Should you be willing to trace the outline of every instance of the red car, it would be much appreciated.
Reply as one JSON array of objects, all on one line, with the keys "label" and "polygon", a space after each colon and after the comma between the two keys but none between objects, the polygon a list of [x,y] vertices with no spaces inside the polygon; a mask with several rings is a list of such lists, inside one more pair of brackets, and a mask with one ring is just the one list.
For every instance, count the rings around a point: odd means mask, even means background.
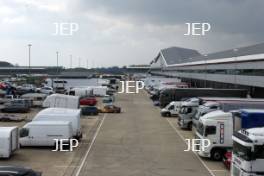
[{"label": "red car", "polygon": [[230,170],[230,168],[232,160],[232,151],[228,151],[224,154],[223,158],[223,162],[226,167]]},{"label": "red car", "polygon": [[97,104],[97,101],[95,97],[88,97],[80,99],[80,105],[84,105],[93,106]]}]

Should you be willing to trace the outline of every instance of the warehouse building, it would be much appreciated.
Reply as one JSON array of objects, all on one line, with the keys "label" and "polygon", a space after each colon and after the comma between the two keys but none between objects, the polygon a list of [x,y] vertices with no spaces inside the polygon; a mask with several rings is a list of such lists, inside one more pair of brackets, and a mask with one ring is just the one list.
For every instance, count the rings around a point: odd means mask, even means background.
[{"label": "warehouse building", "polygon": [[252,97],[264,97],[264,43],[260,44],[228,50],[204,55],[200,54],[198,51],[184,48],[173,47],[161,50],[155,59],[151,61],[150,72],[153,75],[161,75],[180,78],[184,81],[191,83],[195,87],[203,87],[226,88],[244,88],[248,89]]}]

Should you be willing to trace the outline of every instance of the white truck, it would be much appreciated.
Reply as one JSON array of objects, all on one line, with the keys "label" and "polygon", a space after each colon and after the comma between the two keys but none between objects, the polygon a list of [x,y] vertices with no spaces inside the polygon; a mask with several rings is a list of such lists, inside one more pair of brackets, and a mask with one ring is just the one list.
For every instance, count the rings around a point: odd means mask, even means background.
[{"label": "white truck", "polygon": [[181,107],[179,113],[178,124],[181,128],[190,129],[192,128],[192,118],[197,112],[198,106],[200,105],[201,101],[200,99],[196,98],[192,98],[187,100],[183,102],[182,101]]},{"label": "white truck", "polygon": [[74,96],[59,94],[51,94],[53,95],[49,95],[44,101],[42,106],[46,108],[64,108],[75,109],[79,109],[80,105],[80,98],[78,96]]},{"label": "white truck", "polygon": [[199,120],[200,117],[208,113],[216,110],[220,110],[220,109],[226,112],[239,109],[248,108],[261,108],[263,103],[264,103],[264,99],[241,98],[218,97],[205,97],[207,98],[203,100],[206,100],[204,104],[200,105],[197,110],[197,113],[193,116],[187,116],[186,118],[192,119],[192,128],[194,133],[195,133],[197,124],[198,124]]},{"label": "white truck", "polygon": [[[264,123],[261,122],[264,121],[264,116],[260,116],[253,118],[244,114],[245,110],[236,111],[230,112],[225,112],[221,110],[217,110],[206,114],[199,119],[199,121],[196,132],[196,138],[209,141],[210,145],[206,147],[201,146],[203,143],[200,144],[200,147],[206,150],[200,150],[197,154],[203,157],[208,157],[214,160],[221,160],[223,155],[227,149],[231,149],[233,144],[232,137],[233,131],[237,131],[243,128],[247,129],[250,128],[264,126]],[[260,106],[255,106],[255,108],[264,109],[264,103],[258,105]],[[250,108],[254,107],[255,104],[247,106]]]},{"label": "white truck", "polygon": [[81,111],[80,109],[76,109],[58,108],[46,108],[38,113],[33,119],[32,121],[67,121],[71,122],[71,123],[73,130],[72,136],[77,139],[78,139],[82,138],[82,134],[80,122]]},{"label": "white truck", "polygon": [[19,142],[21,147],[26,146],[55,146],[57,140],[63,139],[67,140],[66,139],[70,140],[72,137],[72,127],[71,122],[67,121],[33,121],[29,123],[28,123],[21,129],[20,130],[20,137]]},{"label": "white truck", "polygon": [[19,131],[17,127],[0,127],[0,158],[9,158],[15,151],[19,149]]},{"label": "white truck", "polygon": [[245,130],[241,130],[237,132],[234,133],[232,138],[233,140],[233,150],[231,168],[231,176],[257,176],[264,175],[264,166],[263,168],[264,162],[264,129],[263,127],[261,128],[253,128]]},{"label": "white truck", "polygon": [[197,124],[198,124],[199,120],[200,117],[208,113],[213,111],[221,109],[220,108],[220,104],[218,102],[212,101],[208,101],[198,107],[197,112],[193,117],[192,120],[192,128],[194,131],[195,132]]}]

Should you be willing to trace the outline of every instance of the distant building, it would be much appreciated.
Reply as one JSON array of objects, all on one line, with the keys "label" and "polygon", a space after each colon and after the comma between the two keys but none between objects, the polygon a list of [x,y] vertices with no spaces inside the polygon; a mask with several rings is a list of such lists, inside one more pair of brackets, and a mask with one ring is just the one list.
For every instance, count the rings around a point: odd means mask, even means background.
[{"label": "distant building", "polygon": [[253,96],[260,97],[264,97],[264,78],[264,43],[260,44],[228,50],[205,55],[201,55],[198,51],[182,48],[174,47],[161,50],[158,54],[158,56],[151,61],[150,69],[150,73],[154,75],[162,75],[180,78],[186,81],[191,82],[193,86],[202,87],[233,88],[247,88],[251,92]]}]

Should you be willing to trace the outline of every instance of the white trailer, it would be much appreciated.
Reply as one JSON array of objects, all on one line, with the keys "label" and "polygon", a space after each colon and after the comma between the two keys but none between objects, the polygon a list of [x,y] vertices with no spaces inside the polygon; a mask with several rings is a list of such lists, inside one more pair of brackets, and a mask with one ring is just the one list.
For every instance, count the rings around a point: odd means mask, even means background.
[{"label": "white trailer", "polygon": [[48,108],[41,111],[34,117],[32,121],[67,121],[71,122],[72,128],[73,128],[73,132],[72,136],[75,138],[80,139],[82,136],[81,126],[80,121],[81,111],[80,109],[76,109],[58,108]]},{"label": "white trailer", "polygon": [[22,146],[55,146],[56,142],[55,140],[59,140],[63,139],[66,143],[66,139],[70,140],[72,137],[72,127],[71,122],[67,121],[33,121],[29,123],[28,123],[21,129],[21,133],[19,141],[21,147]]},{"label": "white trailer", "polygon": [[103,97],[107,95],[107,89],[109,89],[105,86],[90,86],[90,87],[93,91],[93,95],[96,96]]},{"label": "white trailer", "polygon": [[48,108],[64,108],[75,109],[79,109],[80,105],[80,101],[78,96],[74,96],[59,94],[54,94],[50,95],[45,99],[43,103],[43,107]]},{"label": "white trailer", "polygon": [[69,93],[69,95],[77,96],[81,97],[85,97],[93,95],[93,89],[89,87],[73,87],[75,88],[71,88],[68,93]]},{"label": "white trailer", "polygon": [[17,127],[0,127],[0,158],[9,158],[18,148],[19,150],[19,131]]}]

